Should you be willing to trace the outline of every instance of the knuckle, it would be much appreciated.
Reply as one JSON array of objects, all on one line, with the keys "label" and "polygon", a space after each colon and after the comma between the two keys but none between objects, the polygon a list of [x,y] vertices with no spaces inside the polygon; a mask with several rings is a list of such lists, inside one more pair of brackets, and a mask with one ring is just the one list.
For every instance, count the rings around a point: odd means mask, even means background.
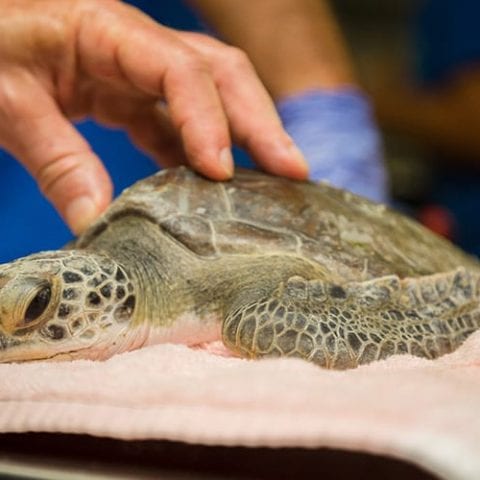
[{"label": "knuckle", "polygon": [[177,117],[174,121],[174,126],[179,133],[185,147],[191,144],[192,136],[196,136],[196,133],[198,129],[198,120],[194,114],[188,112]]},{"label": "knuckle", "polygon": [[81,16],[86,16],[108,14],[112,14],[118,11],[118,0],[75,0],[71,6],[72,12]]},{"label": "knuckle", "polygon": [[252,64],[247,54],[241,49],[237,47],[229,46],[225,47],[224,54],[224,59],[228,65],[232,68],[236,70],[249,70],[253,68]]},{"label": "knuckle", "polygon": [[5,89],[0,86],[0,119],[2,127],[6,128],[11,125],[11,122],[15,114],[18,105],[16,101],[17,95],[15,95],[14,91]]},{"label": "knuckle", "polygon": [[21,83],[18,78],[12,78],[7,75],[3,75],[0,79],[0,116],[5,118],[3,119],[12,121],[12,120],[19,115],[24,114],[28,106],[26,100],[26,96],[22,90]]},{"label": "knuckle", "polygon": [[209,74],[211,73],[209,64],[205,57],[201,56],[200,54],[189,48],[184,48],[178,52],[176,59],[177,65],[181,65],[182,67],[190,72],[201,74]]},{"label": "knuckle", "polygon": [[46,197],[52,197],[52,192],[62,186],[68,177],[74,176],[81,167],[74,157],[70,155],[66,155],[64,156],[60,156],[40,167],[34,174],[39,187]]}]

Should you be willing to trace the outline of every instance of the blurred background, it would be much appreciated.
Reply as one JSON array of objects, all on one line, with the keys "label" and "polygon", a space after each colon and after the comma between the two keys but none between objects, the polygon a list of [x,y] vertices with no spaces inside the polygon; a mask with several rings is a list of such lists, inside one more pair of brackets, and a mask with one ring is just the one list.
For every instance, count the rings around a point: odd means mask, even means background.
[{"label": "blurred background", "polygon": [[480,14],[480,3],[473,0],[405,0],[397,2],[338,0],[332,3],[349,45],[361,80],[372,96],[378,121],[382,130],[391,190],[394,205],[410,214],[438,233],[446,236],[471,253],[480,254],[480,225],[478,212],[480,205],[480,33],[477,22]]},{"label": "blurred background", "polygon": [[[447,237],[472,253],[480,254],[480,224],[477,212],[480,206],[480,31],[477,24],[480,12],[480,3],[473,0],[403,0],[398,3],[381,0],[337,0],[331,2],[347,41],[361,82],[371,95],[385,141],[385,153],[390,179],[393,205],[419,220],[430,228]],[[0,263],[35,251],[58,248],[70,239],[71,235],[53,209],[38,191],[34,182],[7,153],[0,151],[0,229],[3,237],[0,246]],[[134,148],[123,133],[102,128],[89,120],[77,126],[107,165],[114,180],[116,194],[134,181],[156,171],[154,164]],[[188,7],[179,0],[154,1],[131,1],[162,23],[172,27],[190,30],[202,30],[205,26]],[[237,163],[249,166],[249,158],[237,151]]]}]

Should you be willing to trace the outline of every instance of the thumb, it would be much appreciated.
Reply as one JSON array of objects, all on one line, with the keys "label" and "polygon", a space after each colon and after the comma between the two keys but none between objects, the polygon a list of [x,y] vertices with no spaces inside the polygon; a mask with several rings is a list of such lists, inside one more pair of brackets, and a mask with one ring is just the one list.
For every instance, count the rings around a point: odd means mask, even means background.
[{"label": "thumb", "polygon": [[3,81],[0,85],[0,142],[23,164],[36,180],[43,193],[52,203],[65,220],[74,233],[80,233],[106,208],[111,199],[112,193],[111,180],[103,165],[85,140],[62,113],[53,99],[35,79],[23,80],[6,87]]}]

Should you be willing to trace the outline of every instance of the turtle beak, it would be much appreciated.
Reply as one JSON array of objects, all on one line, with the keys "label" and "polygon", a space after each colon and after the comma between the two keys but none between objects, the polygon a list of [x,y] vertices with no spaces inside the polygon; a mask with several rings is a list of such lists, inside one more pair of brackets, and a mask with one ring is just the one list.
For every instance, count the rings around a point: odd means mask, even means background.
[{"label": "turtle beak", "polygon": [[21,344],[19,340],[14,337],[7,335],[0,331],[0,363],[4,363],[8,362],[17,361],[22,357],[15,358],[15,353],[18,348]]},{"label": "turtle beak", "polygon": [[0,362],[2,357],[2,352],[7,349],[8,349],[9,344],[8,337],[7,337],[2,333],[0,331]]},{"label": "turtle beak", "polygon": [[16,336],[5,333],[0,330],[0,364],[5,363],[21,363],[29,361],[43,360],[50,358],[45,346],[40,343],[33,338],[17,338]]},{"label": "turtle beak", "polygon": [[[3,343],[2,340],[2,334],[1,327],[4,325],[5,319],[7,315],[7,310],[5,305],[0,302],[0,351],[1,353]],[[11,278],[6,275],[2,275],[0,272],[0,297],[1,295],[2,289],[7,285]]]},{"label": "turtle beak", "polygon": [[14,341],[12,337],[6,335],[0,331],[0,361],[1,363],[4,352],[8,351],[11,347],[18,343]]}]

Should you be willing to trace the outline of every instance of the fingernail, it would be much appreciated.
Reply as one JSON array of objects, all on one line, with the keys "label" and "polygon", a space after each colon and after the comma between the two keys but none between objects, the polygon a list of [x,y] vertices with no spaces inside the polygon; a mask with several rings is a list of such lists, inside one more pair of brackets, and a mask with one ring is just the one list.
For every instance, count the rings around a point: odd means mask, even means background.
[{"label": "fingernail", "polygon": [[309,166],[303,154],[299,148],[293,143],[292,145],[288,147],[290,157],[294,159],[301,170],[302,169],[304,172],[305,176],[308,176],[309,170]]},{"label": "fingernail", "polygon": [[90,197],[83,196],[75,199],[67,206],[65,213],[65,219],[72,230],[76,234],[80,234],[97,218],[99,213],[96,204]]},{"label": "fingernail", "polygon": [[277,141],[276,143],[271,145],[271,158],[275,160],[278,172],[289,177],[300,179],[306,179],[309,174],[309,166],[302,152],[296,145],[291,137],[288,136]]},{"label": "fingernail", "polygon": [[219,160],[220,164],[229,178],[233,176],[234,168],[234,164],[233,157],[231,151],[231,149],[227,147],[227,148],[222,149],[219,156]]}]

